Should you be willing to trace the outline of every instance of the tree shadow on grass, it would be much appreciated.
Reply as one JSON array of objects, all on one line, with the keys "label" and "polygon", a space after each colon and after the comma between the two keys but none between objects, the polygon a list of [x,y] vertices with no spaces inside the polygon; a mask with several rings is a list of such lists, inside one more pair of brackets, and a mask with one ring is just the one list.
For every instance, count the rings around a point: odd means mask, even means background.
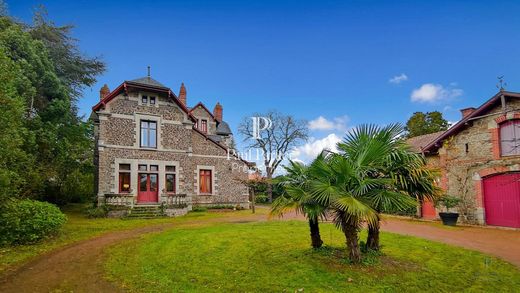
[{"label": "tree shadow on grass", "polygon": [[384,276],[388,274],[394,274],[397,272],[410,272],[422,270],[423,266],[415,262],[394,258],[384,254],[384,250],[380,251],[366,250],[362,252],[362,262],[359,264],[352,264],[348,257],[348,250],[343,247],[338,247],[325,245],[318,249],[309,249],[309,253],[314,257],[328,270],[332,271],[353,270],[373,274],[379,276]]}]

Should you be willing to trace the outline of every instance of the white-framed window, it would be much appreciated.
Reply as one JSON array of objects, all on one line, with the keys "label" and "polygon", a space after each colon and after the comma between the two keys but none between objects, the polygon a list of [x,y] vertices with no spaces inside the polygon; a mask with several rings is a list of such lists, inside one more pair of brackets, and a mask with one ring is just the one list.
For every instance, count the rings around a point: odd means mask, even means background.
[{"label": "white-framed window", "polygon": [[119,164],[119,193],[129,193],[131,189],[131,164]]},{"label": "white-framed window", "polygon": [[165,167],[165,190],[167,193],[171,193],[175,194],[177,189],[176,186],[176,175],[177,177],[176,170],[176,166],[172,166],[168,165],[166,166]]},{"label": "white-framed window", "polygon": [[141,120],[140,123],[140,145],[141,147],[152,148],[157,148],[157,123],[156,121],[146,120]]},{"label": "white-framed window", "polygon": [[197,165],[196,174],[197,186],[195,192],[199,195],[216,195],[216,183],[215,179],[216,173],[214,166],[209,166]]}]

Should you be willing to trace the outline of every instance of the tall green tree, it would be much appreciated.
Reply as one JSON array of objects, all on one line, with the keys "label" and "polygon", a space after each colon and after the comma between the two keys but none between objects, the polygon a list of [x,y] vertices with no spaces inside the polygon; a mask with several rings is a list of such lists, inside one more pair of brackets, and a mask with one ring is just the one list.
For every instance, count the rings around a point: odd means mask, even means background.
[{"label": "tall green tree", "polygon": [[[280,216],[287,212],[292,210],[305,216],[308,220],[311,240],[311,244],[313,248],[318,248],[322,246],[323,242],[320,235],[319,224],[319,220],[325,218],[327,207],[321,204],[313,198],[310,192],[311,175],[309,171],[309,167],[297,162],[289,161],[289,165],[284,167],[287,173],[285,175],[277,177],[274,182],[282,186],[284,191],[281,196],[277,197],[273,202],[271,210],[271,214]],[[324,159],[320,156],[314,161],[317,162]]]},{"label": "tall green tree", "polygon": [[48,200],[59,203],[86,198],[93,193],[93,150],[92,125],[77,116],[76,103],[83,87],[91,85],[95,80],[95,76],[104,70],[104,64],[96,58],[90,58],[80,54],[77,44],[70,35],[70,28],[57,27],[40,14],[35,14],[35,24],[31,25],[20,23],[12,19],[5,12],[0,15],[0,42],[1,66],[8,68],[1,77],[6,80],[2,95],[0,117],[19,117],[16,127],[11,127],[9,135],[17,139],[13,140],[17,147],[12,149],[20,152],[26,160],[17,160],[17,164],[12,164],[14,152],[0,153],[0,164],[8,167],[10,176],[0,175],[3,184],[10,186],[0,190],[4,196],[17,196]]},{"label": "tall green tree", "polygon": [[83,89],[91,86],[95,84],[97,76],[105,71],[105,64],[100,57],[88,57],[81,53],[78,47],[78,40],[72,37],[73,25],[58,26],[48,18],[48,14],[44,6],[40,6],[33,16],[33,24],[30,28],[29,32],[33,38],[42,42],[47,49],[50,57],[54,65],[56,75],[60,80],[68,94],[73,99],[77,99],[81,97]]},{"label": "tall green tree", "polygon": [[16,88],[21,84],[23,84],[24,80],[19,80],[21,73],[19,67],[5,54],[4,49],[0,46],[0,126],[0,144],[2,147],[0,149],[0,204],[5,203],[5,199],[10,195],[17,194],[25,182],[23,174],[19,173],[18,170],[23,170],[25,165],[32,163],[31,156],[26,154],[23,149],[24,140],[27,134],[27,130],[23,122],[25,110],[23,97],[19,95]]},{"label": "tall green tree", "polygon": [[441,112],[437,111],[422,113],[424,112],[415,112],[409,119],[406,124],[405,130],[408,132],[408,136],[409,138],[422,135],[436,132],[446,130],[448,129],[449,125],[448,121],[444,119]]}]

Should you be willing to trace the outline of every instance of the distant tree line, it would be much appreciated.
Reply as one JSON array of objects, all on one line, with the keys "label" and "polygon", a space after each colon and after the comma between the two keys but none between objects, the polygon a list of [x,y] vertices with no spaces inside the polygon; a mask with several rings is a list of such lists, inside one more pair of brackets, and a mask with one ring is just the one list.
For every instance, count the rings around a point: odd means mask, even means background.
[{"label": "distant tree line", "polygon": [[449,122],[443,118],[442,113],[438,111],[434,111],[430,112],[415,112],[409,119],[406,124],[405,131],[406,129],[408,138],[414,137],[418,136],[437,132],[447,130],[449,126]]},{"label": "distant tree line", "polygon": [[105,63],[98,58],[87,57],[79,51],[77,41],[71,35],[72,26],[58,26],[48,19],[45,11],[42,7],[35,12],[32,24],[23,23],[9,16],[4,3],[0,0],[0,200],[4,203],[7,199],[28,198],[48,201],[59,204],[76,201],[85,201],[93,195],[93,176],[94,172],[93,159],[93,126],[78,115],[77,104],[84,88],[94,85],[97,76],[105,70]]}]

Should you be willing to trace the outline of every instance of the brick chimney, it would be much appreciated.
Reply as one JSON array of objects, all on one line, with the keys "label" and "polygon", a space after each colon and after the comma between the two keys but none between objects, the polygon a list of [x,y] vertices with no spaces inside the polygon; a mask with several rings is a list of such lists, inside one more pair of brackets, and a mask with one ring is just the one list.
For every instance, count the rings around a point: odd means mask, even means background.
[{"label": "brick chimney", "polygon": [[180,88],[179,95],[179,99],[186,107],[187,105],[187,92],[184,83],[182,83]]},{"label": "brick chimney", "polygon": [[106,83],[105,85],[104,83],[104,85],[100,90],[100,100],[102,100],[110,93],[110,89],[109,88]]},{"label": "brick chimney", "polygon": [[213,114],[215,118],[218,122],[221,122],[223,118],[223,108],[218,101],[214,108],[213,113]]},{"label": "brick chimney", "polygon": [[465,108],[460,110],[462,114],[462,119],[466,118],[469,115],[473,113],[476,109],[477,108],[471,107],[467,108]]}]

